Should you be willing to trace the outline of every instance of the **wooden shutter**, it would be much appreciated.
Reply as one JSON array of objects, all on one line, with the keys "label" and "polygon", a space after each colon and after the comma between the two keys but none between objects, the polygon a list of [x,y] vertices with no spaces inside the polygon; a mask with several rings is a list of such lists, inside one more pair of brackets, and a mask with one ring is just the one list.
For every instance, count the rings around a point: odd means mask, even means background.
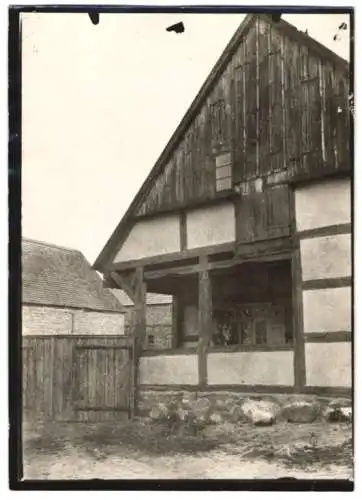
[{"label": "wooden shutter", "polygon": [[221,155],[216,156],[215,161],[216,186],[216,191],[218,192],[232,189],[232,157],[231,153],[226,153]]},{"label": "wooden shutter", "polygon": [[290,195],[290,190],[288,185],[277,185],[268,187],[265,191],[265,202],[264,206],[265,214],[264,224],[267,237],[277,237],[288,236],[291,231]]}]

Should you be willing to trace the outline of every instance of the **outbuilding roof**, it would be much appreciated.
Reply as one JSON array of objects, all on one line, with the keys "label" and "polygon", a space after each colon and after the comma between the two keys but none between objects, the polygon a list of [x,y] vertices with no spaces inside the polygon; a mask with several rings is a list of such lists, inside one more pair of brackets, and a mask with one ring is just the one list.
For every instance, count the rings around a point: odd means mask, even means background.
[{"label": "outbuilding roof", "polygon": [[100,275],[92,267],[80,251],[29,239],[22,239],[22,304],[34,304],[48,306],[66,307],[109,312],[124,312],[124,308],[114,294],[104,287]]},{"label": "outbuilding roof", "polygon": [[[146,302],[147,306],[164,305],[168,305],[172,304],[172,296],[168,295],[151,293],[148,293],[146,297]],[[120,289],[110,289],[120,302],[123,306],[128,307],[135,305],[126,292]]]}]

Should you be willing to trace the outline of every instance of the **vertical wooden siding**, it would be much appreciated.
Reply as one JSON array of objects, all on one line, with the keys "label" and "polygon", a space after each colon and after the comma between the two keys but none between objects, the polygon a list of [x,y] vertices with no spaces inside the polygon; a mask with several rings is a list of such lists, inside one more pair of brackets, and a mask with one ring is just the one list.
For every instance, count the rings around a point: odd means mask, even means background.
[{"label": "vertical wooden siding", "polygon": [[291,234],[290,187],[285,184],[279,184],[271,186],[263,186],[260,191],[256,191],[252,184],[246,193],[242,193],[236,207],[235,213],[236,219],[236,241],[241,244],[264,240],[289,236]]},{"label": "vertical wooden siding", "polygon": [[23,407],[26,417],[62,421],[77,421],[118,420],[127,417],[130,406],[131,384],[131,365],[129,345],[129,339],[122,337],[40,337],[30,336],[23,339]]},{"label": "vertical wooden siding", "polygon": [[296,43],[275,26],[264,19],[258,19],[247,34],[193,121],[138,211],[139,216],[185,205],[194,201],[213,198],[216,194],[215,183],[215,155],[224,152],[232,152],[234,182],[244,182],[259,176],[267,177],[271,174],[287,171],[289,176],[308,175],[317,170],[337,170],[345,166],[349,159],[349,116],[347,111],[348,95],[348,75],[328,61],[313,53],[307,46]]}]

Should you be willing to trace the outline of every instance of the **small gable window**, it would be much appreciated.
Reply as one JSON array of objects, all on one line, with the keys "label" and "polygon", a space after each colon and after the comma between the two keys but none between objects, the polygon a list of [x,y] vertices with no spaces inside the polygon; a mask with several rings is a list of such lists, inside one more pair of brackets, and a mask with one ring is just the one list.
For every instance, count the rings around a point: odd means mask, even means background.
[{"label": "small gable window", "polygon": [[216,177],[216,191],[218,192],[232,189],[232,168],[231,153],[226,153],[218,155],[215,159]]}]

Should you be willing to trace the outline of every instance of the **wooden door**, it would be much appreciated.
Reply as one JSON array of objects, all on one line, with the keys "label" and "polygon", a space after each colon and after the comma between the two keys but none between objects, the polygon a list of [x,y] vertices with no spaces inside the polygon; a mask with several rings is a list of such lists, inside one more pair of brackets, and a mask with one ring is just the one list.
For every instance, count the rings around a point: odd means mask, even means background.
[{"label": "wooden door", "polygon": [[31,336],[23,338],[23,364],[22,369],[24,418],[32,420],[36,419],[62,421],[94,421],[117,420],[128,418],[133,404],[133,349],[128,337],[110,336]]}]

